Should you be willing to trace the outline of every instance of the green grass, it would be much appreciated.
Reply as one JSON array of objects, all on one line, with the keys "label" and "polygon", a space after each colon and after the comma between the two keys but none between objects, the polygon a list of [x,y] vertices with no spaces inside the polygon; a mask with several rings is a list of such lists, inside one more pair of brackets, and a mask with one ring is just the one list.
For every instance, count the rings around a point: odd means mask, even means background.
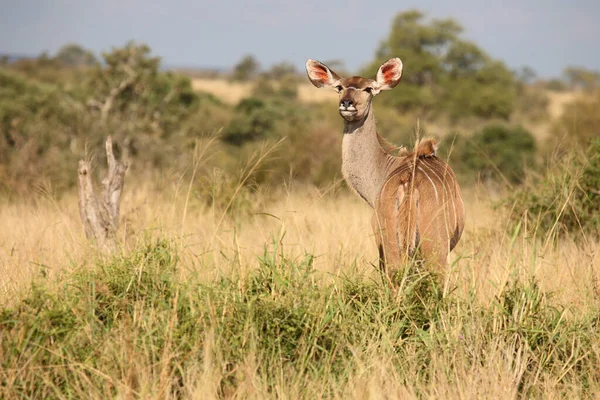
[{"label": "green grass", "polygon": [[535,281],[513,279],[491,303],[482,303],[472,290],[464,299],[451,289],[445,294],[435,276],[414,268],[404,272],[398,290],[357,273],[334,279],[313,269],[313,255],[289,260],[277,244],[265,248],[264,255],[256,260],[256,268],[245,275],[236,273],[204,282],[179,261],[177,246],[163,239],[145,245],[130,254],[87,265],[62,278],[54,289],[41,277],[14,306],[0,308],[0,397],[7,398],[169,397],[180,398],[193,397],[191,389],[218,397],[230,397],[254,380],[256,398],[288,396],[338,398],[378,360],[386,365],[386,372],[418,397],[430,397],[441,374],[446,382],[458,381],[462,371],[484,369],[501,354],[514,378],[518,397],[539,397],[550,383],[565,395],[569,393],[590,394],[600,379],[597,324],[599,314],[590,310],[585,314],[554,305],[551,293],[542,293]]}]

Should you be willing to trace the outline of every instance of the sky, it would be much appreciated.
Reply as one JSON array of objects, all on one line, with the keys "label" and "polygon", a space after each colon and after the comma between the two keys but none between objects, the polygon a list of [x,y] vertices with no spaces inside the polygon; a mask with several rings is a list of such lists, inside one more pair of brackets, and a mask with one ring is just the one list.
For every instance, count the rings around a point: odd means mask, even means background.
[{"label": "sky", "polygon": [[[408,9],[419,9],[431,18],[453,18],[464,27],[463,38],[473,41],[493,57],[504,61],[512,68],[531,66],[540,77],[557,77],[567,65],[600,70],[600,0],[427,0],[413,1],[391,0],[308,0],[294,1],[272,0],[162,0],[0,0],[0,53],[35,55],[45,51],[52,55],[64,44],[77,43],[99,54],[132,40],[148,44],[167,66],[230,68],[246,54],[253,54],[265,68],[283,61],[291,62],[300,69],[308,58],[323,60],[342,60],[347,70],[356,71],[373,59],[376,48],[389,33],[393,16]],[[411,60],[403,60],[407,69]]]}]

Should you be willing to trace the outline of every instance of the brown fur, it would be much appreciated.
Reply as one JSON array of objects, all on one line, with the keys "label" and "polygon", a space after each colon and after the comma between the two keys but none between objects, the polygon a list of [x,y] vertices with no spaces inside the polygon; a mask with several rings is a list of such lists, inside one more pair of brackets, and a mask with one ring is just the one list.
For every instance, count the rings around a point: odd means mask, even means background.
[{"label": "brown fur", "polygon": [[464,206],[458,182],[449,166],[437,157],[437,142],[433,139],[425,139],[418,142],[413,150],[394,147],[377,133],[371,98],[383,90],[390,90],[399,83],[402,73],[402,61],[394,57],[380,67],[375,80],[359,77],[341,78],[327,67],[315,60],[307,60],[307,72],[311,81],[318,87],[328,86],[336,88],[340,96],[339,112],[344,119],[344,136],[342,148],[342,171],[349,186],[374,208],[372,223],[380,258],[380,266],[389,273],[394,269],[406,263],[408,259],[418,254],[431,268],[438,269],[445,265],[448,253],[456,246],[464,228]]},{"label": "brown fur", "polygon": [[413,255],[418,247],[421,256],[427,264],[436,269],[444,265],[448,254],[455,246],[462,233],[464,222],[464,207],[457,181],[449,166],[434,155],[428,141],[427,147],[417,148],[415,152],[404,155],[404,160],[396,170],[392,172],[382,187],[375,205],[376,237],[377,246],[382,247],[384,258],[381,262],[382,266],[387,264],[388,271],[406,262]]}]

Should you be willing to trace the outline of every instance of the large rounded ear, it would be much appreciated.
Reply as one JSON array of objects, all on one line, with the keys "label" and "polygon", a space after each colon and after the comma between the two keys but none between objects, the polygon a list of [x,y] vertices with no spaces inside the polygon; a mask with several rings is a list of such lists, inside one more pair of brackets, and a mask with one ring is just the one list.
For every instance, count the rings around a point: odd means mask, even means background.
[{"label": "large rounded ear", "polygon": [[313,85],[319,88],[326,86],[332,87],[338,85],[341,79],[336,73],[331,70],[325,65],[316,60],[310,59],[306,63],[306,70],[309,78]]},{"label": "large rounded ear", "polygon": [[388,90],[394,88],[399,82],[402,76],[403,64],[400,58],[392,58],[381,65],[377,73],[376,80],[379,85],[379,90]]}]

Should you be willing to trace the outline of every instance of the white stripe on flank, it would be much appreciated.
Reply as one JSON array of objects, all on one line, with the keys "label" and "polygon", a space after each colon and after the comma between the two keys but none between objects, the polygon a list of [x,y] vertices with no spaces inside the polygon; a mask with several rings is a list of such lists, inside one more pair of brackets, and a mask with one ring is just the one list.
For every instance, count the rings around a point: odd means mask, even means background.
[{"label": "white stripe on flank", "polygon": [[[427,166],[427,168],[433,172],[436,176],[448,190],[448,196],[451,198],[453,205],[454,214],[453,219],[453,226],[456,227],[457,223],[457,215],[455,202],[454,198],[454,194],[450,187],[450,182],[446,179],[441,179],[435,170],[432,166],[426,165],[426,163],[422,163]],[[445,175],[448,176],[447,172]]]},{"label": "white stripe on flank", "polygon": [[436,199],[436,200],[439,204],[439,199],[437,189],[433,181],[426,172],[422,169],[420,165],[416,167],[425,175],[432,185]]},{"label": "white stripe on flank", "polygon": [[[449,222],[448,214],[446,205],[448,204],[446,198],[448,193],[444,198],[441,207],[442,216],[444,217],[444,225],[448,239],[450,239],[451,235],[450,232],[454,229],[450,229]],[[431,171],[433,174],[440,182],[445,193],[447,191],[446,187],[445,182],[430,165],[429,167],[425,161],[422,165]],[[448,241],[448,253],[450,250],[450,241]],[[454,218],[454,226],[456,226],[456,215]]]}]

